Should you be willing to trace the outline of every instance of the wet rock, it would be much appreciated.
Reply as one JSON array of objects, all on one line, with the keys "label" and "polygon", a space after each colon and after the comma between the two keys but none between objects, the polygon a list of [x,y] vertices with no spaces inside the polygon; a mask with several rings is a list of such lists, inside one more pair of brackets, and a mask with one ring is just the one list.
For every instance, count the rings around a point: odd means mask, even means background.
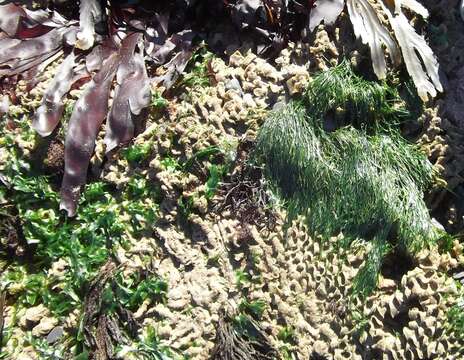
[{"label": "wet rock", "polygon": [[64,333],[64,331],[63,327],[59,326],[55,327],[54,327],[47,336],[46,341],[50,344],[52,344],[59,340],[63,335]]}]

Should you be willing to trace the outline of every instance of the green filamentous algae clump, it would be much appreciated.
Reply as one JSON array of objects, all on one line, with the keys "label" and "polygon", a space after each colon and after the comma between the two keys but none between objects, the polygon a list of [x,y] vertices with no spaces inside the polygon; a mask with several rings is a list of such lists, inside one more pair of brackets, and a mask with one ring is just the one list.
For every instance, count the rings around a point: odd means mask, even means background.
[{"label": "green filamentous algae clump", "polygon": [[375,288],[383,259],[393,248],[408,253],[414,253],[432,243],[442,234],[433,223],[423,199],[424,192],[432,183],[433,169],[431,164],[420,150],[401,136],[397,126],[409,116],[395,91],[386,85],[367,81],[355,75],[348,64],[344,63],[317,76],[311,84],[304,99],[298,102],[292,102],[271,113],[259,133],[256,150],[257,160],[263,163],[267,177],[272,187],[286,203],[290,220],[300,214],[305,214],[310,232],[323,238],[343,233],[343,245],[349,245],[354,239],[364,239],[373,243],[364,266],[359,273],[354,286],[355,293],[367,294]]}]

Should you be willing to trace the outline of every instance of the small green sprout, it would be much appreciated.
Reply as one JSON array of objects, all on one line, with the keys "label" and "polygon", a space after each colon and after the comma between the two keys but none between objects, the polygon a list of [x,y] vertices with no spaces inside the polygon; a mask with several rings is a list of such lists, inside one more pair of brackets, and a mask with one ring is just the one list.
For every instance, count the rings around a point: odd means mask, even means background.
[{"label": "small green sprout", "polygon": [[255,300],[250,302],[245,299],[240,303],[239,307],[239,311],[252,317],[256,320],[261,320],[262,317],[267,305],[265,301],[263,300]]},{"label": "small green sprout", "polygon": [[181,166],[176,158],[170,156],[163,158],[160,162],[162,167],[166,170],[174,171],[177,170],[181,170],[182,166]]},{"label": "small green sprout", "polygon": [[448,327],[449,331],[457,336],[457,337],[462,338],[464,337],[464,307],[457,304],[456,304],[449,309],[447,315],[448,323]]},{"label": "small green sprout", "polygon": [[147,299],[154,301],[165,301],[168,288],[167,282],[156,276],[145,279],[137,283],[136,279],[124,279],[121,272],[117,278],[117,292],[116,296],[119,302],[130,310],[135,310]]},{"label": "small green sprout", "polygon": [[151,106],[157,109],[162,109],[168,106],[168,100],[165,99],[159,92],[155,91],[153,93],[152,91]]},{"label": "small green sprout", "polygon": [[280,329],[277,336],[278,339],[285,343],[289,343],[291,344],[295,343],[296,339],[295,329],[293,327],[289,326],[285,326]]},{"label": "small green sprout", "polygon": [[138,164],[147,159],[152,149],[152,142],[148,141],[145,142],[140,144],[134,144],[123,150],[123,155],[131,165],[132,163],[133,165]]},{"label": "small green sprout", "polygon": [[216,165],[214,164],[210,166],[209,171],[209,175],[208,179],[206,183],[206,187],[205,194],[207,199],[211,199],[213,197],[216,192],[219,185],[226,173],[226,166],[224,165]]},{"label": "small green sprout", "polygon": [[214,57],[214,54],[208,51],[207,52],[203,46],[192,56],[187,67],[187,72],[184,76],[181,82],[181,85],[192,87],[206,87],[211,85],[209,77],[209,72],[208,68],[209,64]]},{"label": "small green sprout", "polygon": [[243,270],[239,269],[235,271],[236,283],[236,284],[239,289],[243,289],[245,286],[251,282],[251,276]]}]

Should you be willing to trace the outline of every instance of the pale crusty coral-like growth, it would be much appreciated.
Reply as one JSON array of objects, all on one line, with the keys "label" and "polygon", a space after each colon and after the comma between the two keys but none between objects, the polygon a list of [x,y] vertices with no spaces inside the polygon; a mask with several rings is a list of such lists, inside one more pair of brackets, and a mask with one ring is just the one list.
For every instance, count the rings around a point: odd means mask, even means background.
[{"label": "pale crusty coral-like growth", "polygon": [[460,231],[464,223],[463,211],[460,198],[460,189],[464,173],[464,150],[462,146],[462,140],[464,136],[462,124],[462,114],[464,110],[464,105],[461,100],[464,94],[464,67],[456,72],[454,78],[448,83],[446,99],[437,101],[438,107],[426,109],[419,120],[424,124],[424,131],[418,141],[439,173],[441,179],[437,179],[429,207],[433,210],[437,210],[437,215],[448,231]]},{"label": "pale crusty coral-like growth", "polygon": [[[456,267],[463,257],[456,253],[439,255],[436,250],[425,250],[417,254],[409,270],[392,276],[386,269],[376,293],[364,300],[349,297],[354,277],[363,265],[366,249],[361,245],[354,251],[342,252],[336,245],[340,238],[331,238],[327,243],[308,236],[300,218],[292,224],[285,235],[278,230],[267,237],[252,230],[255,245],[250,249],[261,260],[256,264],[264,279],[263,283],[253,285],[250,291],[250,299],[262,299],[269,303],[269,308],[265,313],[263,323],[275,338],[284,326],[291,327],[295,333],[293,345],[289,347],[293,355],[304,358],[317,355],[330,359],[391,359],[458,358],[462,351],[462,341],[447,333],[447,309],[456,302],[457,292],[452,279],[446,275],[446,271]],[[403,260],[396,258],[394,267]],[[283,344],[276,339],[277,344]]]},{"label": "pale crusty coral-like growth", "polygon": [[[387,287],[379,294],[370,298],[363,304],[365,315],[369,318],[368,325],[360,335],[359,339],[362,346],[370,347],[378,353],[384,354],[391,358],[411,358],[415,359],[428,358],[458,358],[462,351],[462,345],[446,332],[448,308],[452,306],[458,293],[453,280],[446,275],[446,271],[457,266],[459,260],[447,254],[440,255],[435,251],[424,250],[416,256],[417,266],[402,276],[401,281],[391,288]],[[385,283],[390,280],[384,279]]]}]

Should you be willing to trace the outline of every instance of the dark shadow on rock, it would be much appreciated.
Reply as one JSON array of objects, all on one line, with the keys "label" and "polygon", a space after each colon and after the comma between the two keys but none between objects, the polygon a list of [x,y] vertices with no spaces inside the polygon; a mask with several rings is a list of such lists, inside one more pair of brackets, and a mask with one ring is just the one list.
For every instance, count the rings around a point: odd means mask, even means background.
[{"label": "dark shadow on rock", "polygon": [[387,255],[383,261],[381,269],[381,273],[383,277],[394,280],[399,283],[404,275],[415,267],[414,261],[411,255],[408,254],[397,249]]}]

